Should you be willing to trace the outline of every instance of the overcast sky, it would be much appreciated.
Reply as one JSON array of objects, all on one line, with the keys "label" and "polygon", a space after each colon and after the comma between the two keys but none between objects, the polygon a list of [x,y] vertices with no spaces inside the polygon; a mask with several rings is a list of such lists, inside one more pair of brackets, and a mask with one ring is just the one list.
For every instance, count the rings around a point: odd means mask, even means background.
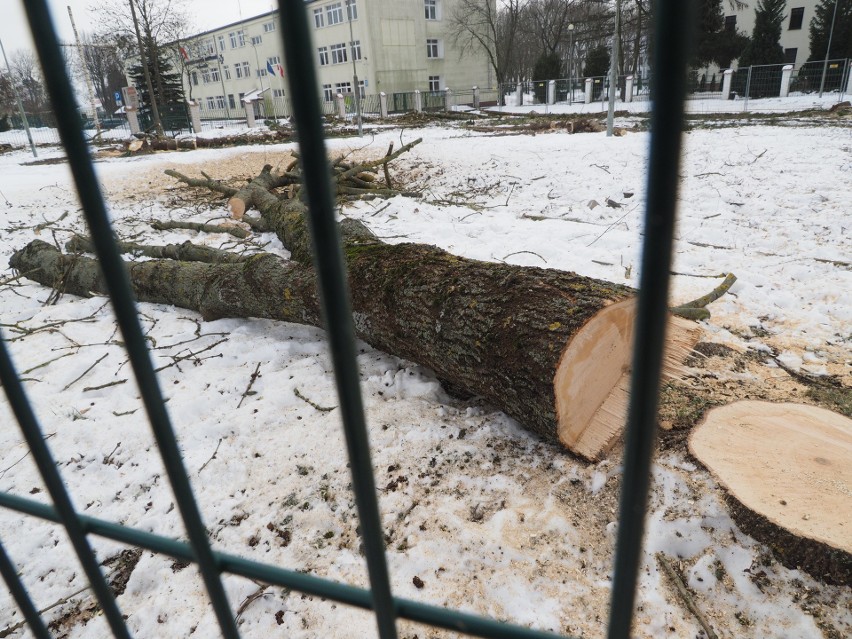
[{"label": "overcast sky", "polygon": [[[262,13],[277,5],[276,0],[184,0],[186,5],[194,31],[203,31]],[[98,16],[89,9],[97,0],[46,0],[52,13],[55,27],[62,42],[73,42],[73,36],[67,8],[71,7],[78,32],[94,31]],[[3,10],[0,22],[0,37],[8,56],[20,49],[34,50],[30,36],[23,5],[23,0],[0,0]],[[123,2],[127,5],[127,0],[99,0],[103,2]]]}]

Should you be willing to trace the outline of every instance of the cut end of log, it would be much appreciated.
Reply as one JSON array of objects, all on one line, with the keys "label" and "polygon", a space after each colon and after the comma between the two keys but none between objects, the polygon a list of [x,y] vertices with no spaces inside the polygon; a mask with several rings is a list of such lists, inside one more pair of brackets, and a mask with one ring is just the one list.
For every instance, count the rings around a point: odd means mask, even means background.
[{"label": "cut end of log", "polygon": [[[572,338],[562,355],[554,379],[554,388],[558,421],[557,431],[560,442],[573,452],[589,460],[597,460],[613,446],[625,427],[628,406],[634,321],[636,310],[636,299],[630,299],[605,307]],[[701,330],[695,323],[671,316],[667,332],[667,347],[664,355],[663,377],[669,379],[681,376],[683,372],[682,363],[699,339]]]},{"label": "cut end of log", "polygon": [[743,530],[773,548],[787,567],[800,567],[828,583],[852,584],[852,524],[849,516],[852,511],[852,420],[826,409],[808,405],[748,400],[712,409],[689,436],[689,451],[708,469],[727,492],[732,515]]},{"label": "cut end of log", "polygon": [[237,220],[241,220],[245,213],[246,209],[246,204],[241,198],[233,197],[228,200],[228,205],[232,218]]}]

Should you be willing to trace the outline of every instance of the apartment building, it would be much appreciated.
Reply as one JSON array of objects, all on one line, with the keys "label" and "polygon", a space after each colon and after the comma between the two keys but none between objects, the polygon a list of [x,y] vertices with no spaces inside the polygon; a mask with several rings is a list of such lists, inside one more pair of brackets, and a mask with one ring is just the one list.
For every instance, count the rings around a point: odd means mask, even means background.
[{"label": "apartment building", "polygon": [[[463,52],[456,48],[448,34],[450,13],[457,0],[309,0],[306,4],[314,50],[314,61],[323,100],[330,101],[338,93],[352,93],[355,72],[358,77],[362,95],[414,91],[435,91],[447,88],[468,89],[475,85],[485,88],[493,76],[484,52]],[[186,95],[200,102],[203,110],[239,110],[242,99],[281,98],[300,88],[288,86],[281,47],[280,18],[276,10],[192,36],[175,48],[178,66],[183,69]]]},{"label": "apartment building", "polygon": [[[783,24],[780,41],[785,53],[785,62],[797,65],[805,63],[810,55],[809,28],[810,22],[815,16],[815,8],[819,4],[818,0],[787,0],[787,15]],[[735,28],[750,36],[755,24],[756,0],[750,0],[747,6],[740,9],[733,9],[726,3],[725,27],[731,29]]]}]

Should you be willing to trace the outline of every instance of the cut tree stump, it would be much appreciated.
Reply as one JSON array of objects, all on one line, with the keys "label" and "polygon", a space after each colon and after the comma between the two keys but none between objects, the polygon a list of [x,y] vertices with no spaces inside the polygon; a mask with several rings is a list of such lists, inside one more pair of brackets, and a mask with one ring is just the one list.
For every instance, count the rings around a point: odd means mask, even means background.
[{"label": "cut tree stump", "polygon": [[744,531],[772,548],[786,567],[803,569],[826,583],[852,585],[852,420],[829,410],[809,405],[748,400],[712,409],[690,435],[689,450],[713,475],[727,492],[726,498],[734,519]]}]

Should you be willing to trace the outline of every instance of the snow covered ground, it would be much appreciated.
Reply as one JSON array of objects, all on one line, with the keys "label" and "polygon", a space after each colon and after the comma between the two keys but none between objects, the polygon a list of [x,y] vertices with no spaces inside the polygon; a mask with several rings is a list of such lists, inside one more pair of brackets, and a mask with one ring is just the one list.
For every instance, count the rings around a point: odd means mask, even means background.
[{"label": "snow covered ground", "polygon": [[[618,450],[598,465],[583,464],[487,406],[450,398],[428,371],[362,344],[359,358],[394,594],[590,639],[605,636],[620,470]],[[337,405],[322,330],[264,320],[203,322],[192,312],[144,303],[139,310],[193,485],[215,548],[366,587],[338,411],[319,411],[299,395],[324,408]],[[848,122],[831,126],[754,126],[695,130],[687,134],[672,296],[677,303],[705,294],[720,281],[709,277],[732,271],[740,278],[729,295],[712,304],[705,339],[743,351],[771,351],[788,366],[852,381],[852,265],[852,213],[849,209],[852,135]],[[422,135],[424,142],[400,160],[395,172],[425,189],[422,198],[361,203],[345,210],[390,242],[427,242],[467,257],[562,269],[636,286],[638,277],[649,134],[640,131],[620,137],[558,133],[506,137],[432,126],[328,142],[336,154],[346,150],[372,156]],[[81,512],[179,538],[184,533],[106,301],[65,297],[46,305],[50,291],[6,271],[0,272],[0,324],[64,478]],[[654,554],[662,551],[678,563],[698,605],[720,637],[839,638],[852,635],[852,593],[782,566],[731,521],[714,481],[676,445],[662,452],[656,463],[635,633],[636,637],[698,637],[701,631],[655,563]],[[144,244],[191,240],[217,247],[235,246],[232,236],[152,231],[147,223],[156,217],[208,222],[226,216],[222,202],[202,203],[161,174],[166,167],[221,178],[255,175],[265,163],[286,164],[290,145],[276,145],[102,160],[97,164],[119,236]],[[66,164],[32,165],[26,152],[0,155],[0,264],[35,237],[61,243],[84,227]],[[195,569],[145,551],[118,601],[134,637],[215,637],[217,624]],[[364,612],[273,588],[249,601],[259,586],[242,578],[224,577],[244,637],[375,637],[374,620]],[[86,585],[60,527],[0,510],[0,534],[38,607],[48,606]],[[0,489],[40,500],[46,494],[3,396],[0,400]],[[75,611],[92,601],[85,591],[44,615],[49,621],[69,615],[57,633],[77,639],[109,636],[102,616],[83,623]],[[727,380],[757,390],[784,372],[776,367],[764,379],[749,371],[728,374]],[[0,632],[21,619],[11,597],[0,588]],[[400,621],[402,638],[452,636]],[[248,246],[286,254],[276,237],[251,237]],[[99,558],[113,557],[122,546],[92,537]],[[243,400],[251,375],[259,365],[260,376]]]}]

